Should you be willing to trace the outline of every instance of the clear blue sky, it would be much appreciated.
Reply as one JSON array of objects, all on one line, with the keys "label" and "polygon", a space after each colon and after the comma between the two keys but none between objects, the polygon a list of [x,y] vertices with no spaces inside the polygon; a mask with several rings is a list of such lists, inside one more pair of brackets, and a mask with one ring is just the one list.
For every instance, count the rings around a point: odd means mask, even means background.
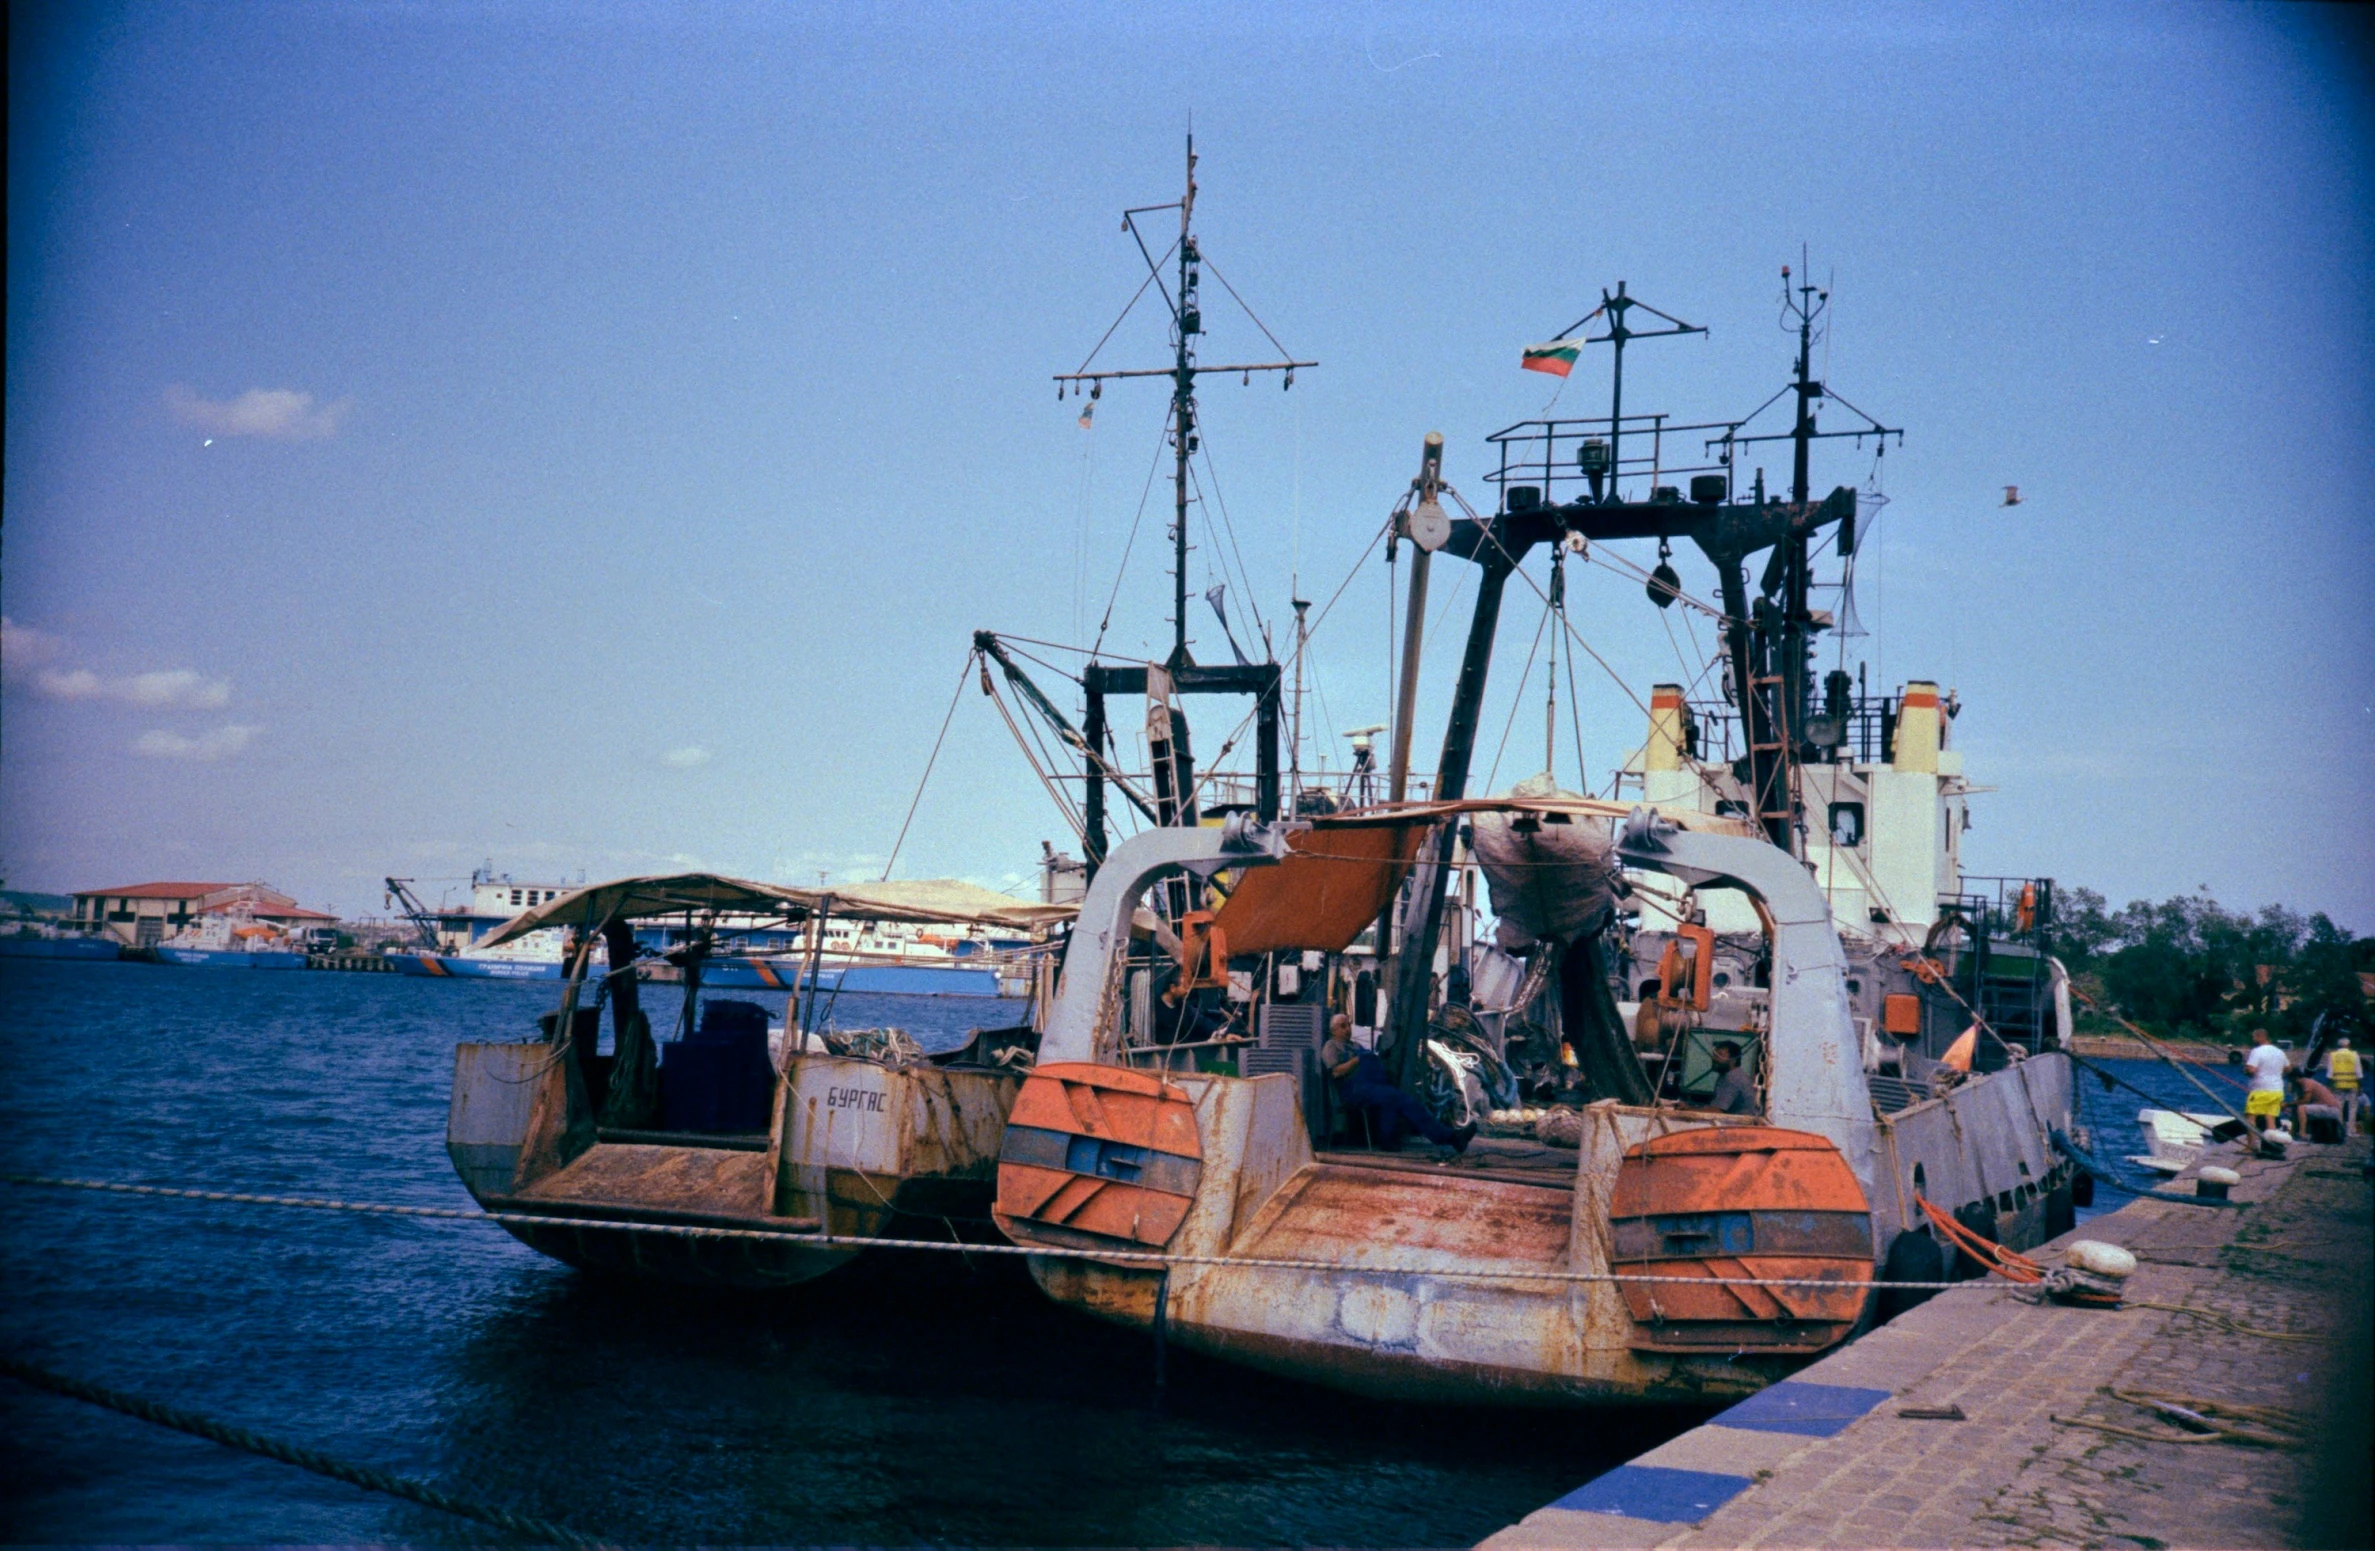
[{"label": "clear blue sky", "polygon": [[[1861,576],[1876,677],[1952,684],[1974,779],[1973,871],[2049,873],[2124,898],[2206,888],[2231,906],[2281,901],[2375,931],[2375,638],[2367,470],[2375,464],[2375,159],[2363,25],[2321,7],[607,7],[307,4],[17,10],[11,45],[0,861],[11,887],[65,890],[157,877],[262,878],[348,912],[377,909],[381,874],[617,874],[689,862],[775,878],[879,870],[977,626],[1072,642],[1095,629],[1162,425],[1159,386],[1117,387],[1085,433],[1047,380],[1085,356],[1140,276],[1118,212],[1171,198],[1192,114],[1207,252],[1291,349],[1322,361],[1293,387],[1210,385],[1206,435],[1263,614],[1280,622],[1293,566],[1322,600],[1345,578],[1437,428],[1454,482],[1481,498],[1487,431],[1539,412],[1557,384],[1515,361],[1616,281],[1713,332],[1633,353],[1627,403],[1699,420],[1745,412],[1783,379],[1777,269],[1807,246],[1837,299],[1824,370],[1840,392],[1910,432],[1880,472],[1890,504]],[[1067,835],[988,704],[968,693],[898,871],[1007,884]],[[1314,729],[1385,720],[1385,577],[1372,559],[1316,641]],[[1636,691],[1676,673],[1676,651],[1632,584],[1599,570],[1576,579],[1576,623]],[[1107,649],[1159,654],[1167,604],[1158,509],[1140,534]],[[1585,764],[1595,785],[1642,733],[1632,700],[1595,668],[1583,683]],[[1495,745],[1540,607],[1514,586],[1486,730]],[[1439,739],[1457,627],[1430,654],[1420,747]],[[1208,281],[1208,355],[1262,348]],[[1538,675],[1497,785],[1539,766]],[[1160,316],[1142,309],[1105,359],[1159,360]],[[1605,412],[1604,356],[1564,389],[1562,411]],[[1872,461],[1839,453],[1817,481],[1863,483]]]}]

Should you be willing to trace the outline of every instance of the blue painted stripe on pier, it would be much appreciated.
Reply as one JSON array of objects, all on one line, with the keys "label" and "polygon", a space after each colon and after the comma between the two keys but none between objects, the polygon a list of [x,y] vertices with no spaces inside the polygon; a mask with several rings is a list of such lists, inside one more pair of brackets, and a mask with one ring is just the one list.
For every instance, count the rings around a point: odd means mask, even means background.
[{"label": "blue painted stripe on pier", "polygon": [[1711,1419],[1712,1426],[1823,1437],[1833,1437],[1892,1395],[1889,1390],[1828,1385],[1786,1379],[1770,1386]]},{"label": "blue painted stripe on pier", "polygon": [[1664,1523],[1695,1523],[1707,1517],[1751,1484],[1750,1477],[1629,1464],[1610,1471],[1549,1505],[1560,1509],[1616,1515]]}]

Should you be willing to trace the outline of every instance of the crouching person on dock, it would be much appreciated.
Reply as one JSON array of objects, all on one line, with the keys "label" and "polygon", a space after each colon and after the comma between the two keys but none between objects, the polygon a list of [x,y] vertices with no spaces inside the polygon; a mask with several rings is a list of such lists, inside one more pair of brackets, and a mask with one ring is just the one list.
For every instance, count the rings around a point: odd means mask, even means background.
[{"label": "crouching person on dock", "polygon": [[2292,1078],[2292,1096],[2295,1109],[2294,1132],[2306,1141],[2337,1144],[2347,1140],[2341,1101],[2334,1091],[2314,1077],[2303,1074]]},{"label": "crouching person on dock", "polygon": [[1396,1086],[1378,1055],[1352,1045],[1350,1016],[1338,1013],[1331,1021],[1329,1039],[1322,1045],[1321,1060],[1343,1106],[1367,1114],[1376,1146],[1386,1151],[1398,1149],[1405,1125],[1418,1131],[1429,1141],[1464,1154],[1478,1129],[1474,1122],[1456,1129],[1445,1125],[1414,1098]]}]

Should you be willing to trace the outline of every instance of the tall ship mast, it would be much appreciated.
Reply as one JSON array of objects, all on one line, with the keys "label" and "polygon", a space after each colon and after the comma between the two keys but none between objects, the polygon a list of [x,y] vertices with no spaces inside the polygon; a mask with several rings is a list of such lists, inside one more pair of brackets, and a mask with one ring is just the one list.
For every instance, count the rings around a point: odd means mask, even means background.
[{"label": "tall ship mast", "polygon": [[[1082,421],[1088,424],[1109,383],[1164,378],[1171,388],[1165,435],[1172,455],[1171,648],[1160,662],[1114,663],[1102,659],[1102,631],[1078,674],[1084,708],[1078,728],[1036,684],[995,631],[977,631],[973,642],[985,668],[995,661],[1016,692],[1081,764],[1081,797],[1075,817],[1089,882],[1111,847],[1109,804],[1117,794],[1152,825],[1196,825],[1211,774],[1199,774],[1185,696],[1240,695],[1253,697],[1254,774],[1251,811],[1263,822],[1278,819],[1282,807],[1280,743],[1283,673],[1265,629],[1260,638],[1261,661],[1250,661],[1227,623],[1220,588],[1208,596],[1237,661],[1218,665],[1197,662],[1189,642],[1190,513],[1199,500],[1194,461],[1203,448],[1197,385],[1208,376],[1275,377],[1290,390],[1296,373],[1320,364],[1288,352],[1219,274],[1223,288],[1277,354],[1272,358],[1203,362],[1197,348],[1206,335],[1202,287],[1208,263],[1194,226],[1197,156],[1192,133],[1186,139],[1182,193],[1177,200],[1125,210],[1122,224],[1147,268],[1138,292],[1077,370],[1055,375],[1059,397],[1086,398]],[[1096,358],[1151,287],[1168,310],[1172,360],[1163,366],[1097,367]],[[1145,698],[1148,766],[1142,784],[1124,769],[1107,711],[1114,696]],[[1178,232],[1159,253],[1149,240],[1155,217],[1176,211]]]}]

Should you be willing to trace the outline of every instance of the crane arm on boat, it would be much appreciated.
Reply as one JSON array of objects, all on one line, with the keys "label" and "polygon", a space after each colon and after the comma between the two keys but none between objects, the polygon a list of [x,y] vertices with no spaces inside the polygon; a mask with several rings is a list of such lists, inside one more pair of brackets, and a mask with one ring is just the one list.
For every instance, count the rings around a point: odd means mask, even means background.
[{"label": "crane arm on boat", "polygon": [[1093,1060],[1097,1023],[1105,1001],[1106,982],[1128,937],[1135,903],[1158,874],[1176,868],[1207,876],[1226,868],[1273,864],[1286,859],[1289,834],[1310,827],[1302,822],[1258,823],[1233,814],[1224,826],[1150,828],[1117,845],[1089,888],[1065,962],[1065,973],[1039,1055],[1041,1062]]}]

